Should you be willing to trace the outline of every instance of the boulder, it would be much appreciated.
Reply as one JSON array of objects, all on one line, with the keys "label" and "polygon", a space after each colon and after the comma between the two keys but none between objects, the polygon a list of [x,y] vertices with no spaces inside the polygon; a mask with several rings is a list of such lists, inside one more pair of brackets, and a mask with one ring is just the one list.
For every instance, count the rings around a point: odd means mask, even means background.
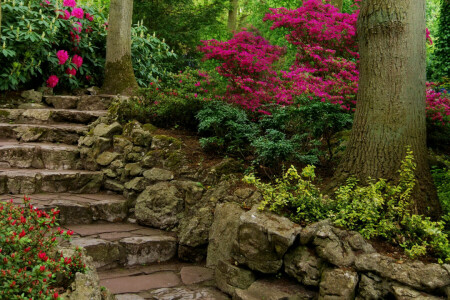
[{"label": "boulder", "polygon": [[117,122],[112,123],[114,124],[109,125],[102,123],[99,124],[94,128],[93,133],[94,136],[102,137],[111,138],[114,136],[112,135],[120,134],[122,131],[122,126]]},{"label": "boulder", "polygon": [[363,300],[367,299],[372,300],[381,299],[385,299],[392,295],[392,289],[389,283],[384,279],[370,272],[365,274],[361,274],[359,283],[358,288],[358,296],[355,298],[358,300]]},{"label": "boulder", "polygon": [[97,163],[102,166],[107,166],[113,161],[117,159],[120,155],[119,153],[113,152],[104,152],[98,156],[96,160]]},{"label": "boulder", "polygon": [[152,141],[151,148],[155,150],[177,150],[181,149],[182,144],[181,140],[177,139],[176,138],[164,135],[154,135]]},{"label": "boulder", "polygon": [[169,300],[180,299],[193,299],[204,299],[225,300],[229,299],[227,296],[219,292],[218,290],[211,287],[185,287],[181,287],[169,288],[163,288],[152,290],[145,294],[149,297],[147,299]]},{"label": "boulder", "polygon": [[236,289],[233,299],[240,300],[262,300],[260,299],[269,300],[297,300],[316,299],[317,297],[316,293],[312,291],[307,290],[301,286],[290,281],[283,279],[267,279],[265,280],[259,280],[254,282],[249,288],[245,290],[241,289]]},{"label": "boulder", "polygon": [[421,292],[419,292],[410,288],[403,286],[393,286],[392,289],[396,300],[411,300],[415,299],[420,300],[442,300],[442,298],[441,297],[437,297]]},{"label": "boulder", "polygon": [[320,284],[319,296],[318,300],[350,300],[355,299],[355,290],[358,283],[358,273],[349,269],[328,269],[323,272],[322,277]]},{"label": "boulder", "polygon": [[215,278],[217,287],[222,291],[228,294],[233,296],[237,288],[241,289],[245,289],[249,288],[251,284],[255,281],[255,276],[252,271],[233,265],[226,261],[220,260],[217,264],[215,271]]},{"label": "boulder", "polygon": [[241,215],[237,239],[233,245],[232,256],[235,259],[241,264],[247,265],[250,269],[265,273],[277,273],[281,268],[283,261],[283,257],[289,247],[291,247],[301,230],[300,226],[292,222],[288,219],[268,212],[259,211],[258,207],[256,204],[251,210]]},{"label": "boulder", "polygon": [[126,189],[135,191],[140,192],[144,190],[147,185],[147,181],[142,177],[136,177],[132,179],[132,180],[125,183],[124,186]]},{"label": "boulder", "polygon": [[358,271],[365,272],[373,272],[383,277],[412,287],[420,290],[429,291],[433,291],[445,288],[446,286],[450,285],[450,265],[428,264],[418,261],[409,261],[401,263],[397,263],[395,259],[376,253],[359,255],[356,259],[355,266]]},{"label": "boulder", "polygon": [[203,195],[204,189],[203,185],[199,182],[189,181],[173,181],[172,183],[174,184],[182,195],[183,199],[184,197],[186,207],[190,207],[194,206],[201,201]]},{"label": "boulder", "polygon": [[31,90],[24,91],[21,93],[21,97],[27,100],[35,102],[42,102],[43,97],[43,93],[36,91],[33,89]]},{"label": "boulder", "polygon": [[143,173],[143,176],[151,182],[164,181],[168,181],[173,179],[174,178],[174,174],[170,171],[158,168],[153,168],[149,170],[148,170]]},{"label": "boulder", "polygon": [[134,144],[139,146],[148,147],[152,144],[152,136],[150,132],[142,129],[140,128],[136,128],[131,131],[130,136]]},{"label": "boulder", "polygon": [[350,266],[354,264],[356,256],[356,253],[374,253],[375,251],[373,247],[367,242],[364,239],[360,234],[356,232],[339,229],[333,226],[329,220],[325,220],[307,226],[302,230],[301,235],[300,242],[305,245],[311,243],[316,247],[316,252],[318,256],[334,265],[341,267]]},{"label": "boulder", "polygon": [[71,242],[71,246],[77,246],[82,247],[86,250],[88,255],[92,257],[94,261],[94,267],[99,268],[107,269],[115,267],[122,264],[125,260],[125,253],[121,247],[116,243],[96,238],[74,238]]},{"label": "boulder", "polygon": [[135,211],[137,221],[141,224],[162,229],[173,229],[178,223],[178,214],[182,212],[183,208],[183,199],[178,196],[178,192],[175,186],[165,182],[160,182],[146,188],[138,197],[136,202]]},{"label": "boulder", "polygon": [[284,260],[284,268],[286,273],[291,276],[297,279],[299,282],[309,286],[319,286],[320,281],[323,269],[324,269],[325,265],[324,261],[315,254],[313,249],[311,249],[305,246],[299,246],[290,249],[286,254]]},{"label": "boulder", "polygon": [[176,256],[177,242],[176,237],[168,236],[160,236],[149,236],[131,237],[120,240],[120,243],[126,251],[126,264],[129,266],[147,264],[157,262],[163,262],[169,260]]},{"label": "boulder", "polygon": [[140,164],[138,163],[128,163],[130,164],[126,164],[124,168],[125,170],[125,174],[128,176],[132,176],[132,177],[136,176],[140,176],[142,174],[143,170],[140,166]]},{"label": "boulder", "polygon": [[51,104],[54,108],[59,109],[75,109],[79,100],[79,96],[45,96],[44,99],[46,103]]},{"label": "boulder", "polygon": [[223,203],[216,206],[214,214],[214,220],[209,233],[209,239],[207,260],[206,263],[208,267],[215,267],[220,260],[228,261],[231,257],[231,252],[233,244],[236,239],[239,226],[239,217],[244,212],[237,203]]}]

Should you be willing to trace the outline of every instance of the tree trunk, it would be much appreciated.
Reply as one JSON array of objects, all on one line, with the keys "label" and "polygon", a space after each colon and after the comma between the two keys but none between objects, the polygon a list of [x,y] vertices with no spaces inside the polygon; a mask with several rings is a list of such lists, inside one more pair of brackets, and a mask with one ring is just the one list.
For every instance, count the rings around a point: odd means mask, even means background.
[{"label": "tree trunk", "polygon": [[102,89],[104,93],[113,94],[132,94],[138,87],[133,70],[131,56],[131,31],[133,4],[133,0],[111,0],[109,14],[109,22],[107,38],[106,53],[105,76],[104,84]]},{"label": "tree trunk", "polygon": [[331,0],[331,4],[337,8],[341,11],[342,11],[343,5],[343,0]]},{"label": "tree trunk", "polygon": [[230,7],[228,13],[228,24],[227,24],[229,32],[233,32],[236,31],[237,27],[238,14],[239,6],[239,0],[230,0]]},{"label": "tree trunk", "polygon": [[425,0],[367,0],[362,3],[357,25],[360,55],[360,76],[355,119],[347,149],[334,177],[334,184],[342,183],[348,176],[354,175],[363,182],[369,177],[377,179],[397,180],[401,161],[404,159],[407,145],[411,147],[417,166],[415,173],[416,177],[416,188],[413,194],[413,212],[437,217],[442,212],[432,180],[427,160],[425,110],[426,53],[425,46]]}]

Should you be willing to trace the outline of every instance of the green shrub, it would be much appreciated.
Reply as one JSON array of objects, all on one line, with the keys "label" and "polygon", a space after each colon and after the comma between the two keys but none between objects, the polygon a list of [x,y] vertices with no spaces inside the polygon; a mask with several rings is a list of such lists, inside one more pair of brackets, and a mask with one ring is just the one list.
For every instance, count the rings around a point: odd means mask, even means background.
[{"label": "green shrub", "polygon": [[246,112],[239,108],[225,103],[221,101],[214,101],[206,103],[202,110],[199,111],[196,117],[199,121],[198,130],[200,134],[209,136],[200,139],[200,144],[206,149],[222,152],[246,154],[250,151],[249,146],[254,136],[258,136],[258,129],[256,125],[249,120]]},{"label": "green shrub", "polygon": [[450,161],[444,160],[446,166],[441,168],[435,167],[432,168],[432,175],[437,191],[439,199],[443,212],[443,220],[445,220],[447,227],[447,231],[450,232]]},{"label": "green shrub", "polygon": [[355,178],[349,178],[346,184],[338,189],[333,199],[322,196],[319,190],[312,182],[315,178],[314,167],[308,166],[299,175],[293,166],[281,178],[272,183],[263,183],[252,174],[243,179],[248,183],[253,184],[262,192],[263,200],[260,209],[267,208],[274,212],[285,215],[296,222],[307,223],[330,218],[335,225],[360,232],[366,238],[382,237],[389,241],[401,246],[410,257],[415,258],[430,253],[438,257],[441,262],[450,260],[450,245],[447,234],[444,229],[445,224],[443,221],[435,222],[426,217],[412,214],[410,210],[410,198],[415,185],[414,169],[416,167],[412,153],[409,149],[399,171],[399,180],[397,184],[391,184],[382,179],[378,180],[368,180],[368,185],[360,186]]},{"label": "green shrub", "polygon": [[0,202],[0,299],[60,299],[57,290],[61,288],[67,288],[73,281],[77,272],[85,273],[86,267],[82,262],[79,248],[72,257],[64,257],[57,249],[59,239],[68,239],[74,232],[57,227],[57,216],[59,211],[52,209],[50,213],[34,208],[30,203],[30,199],[24,196],[24,206],[19,206],[11,202]]}]

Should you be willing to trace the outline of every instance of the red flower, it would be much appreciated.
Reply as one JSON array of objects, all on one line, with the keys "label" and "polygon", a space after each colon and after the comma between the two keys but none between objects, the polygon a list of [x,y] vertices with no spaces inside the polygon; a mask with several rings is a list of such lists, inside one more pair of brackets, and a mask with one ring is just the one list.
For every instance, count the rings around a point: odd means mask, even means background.
[{"label": "red flower", "polygon": [[22,231],[19,235],[19,238],[21,238],[25,236],[26,234],[23,228]]},{"label": "red flower", "polygon": [[40,271],[43,272],[45,271],[45,266],[40,266]]}]

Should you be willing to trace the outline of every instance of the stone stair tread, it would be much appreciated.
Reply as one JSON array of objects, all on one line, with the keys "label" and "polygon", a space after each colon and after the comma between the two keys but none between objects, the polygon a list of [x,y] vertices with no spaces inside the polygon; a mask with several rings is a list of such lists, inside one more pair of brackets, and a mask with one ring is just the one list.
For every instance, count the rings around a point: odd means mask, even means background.
[{"label": "stone stair tread", "polygon": [[70,123],[66,123],[44,124],[36,124],[16,123],[12,124],[6,123],[0,123],[0,130],[2,130],[2,128],[12,128],[21,127],[32,128],[53,129],[61,129],[74,132],[80,133],[87,130],[89,126],[83,125]]},{"label": "stone stair tread", "polygon": [[77,146],[73,145],[64,144],[46,143],[21,142],[14,139],[0,139],[0,150],[4,149],[21,148],[38,148],[50,150],[55,150],[74,151],[79,152],[79,148]]},{"label": "stone stair tread", "polygon": [[44,107],[46,108],[33,108],[27,109],[17,108],[13,109],[9,108],[0,108],[0,110],[8,112],[19,112],[17,113],[28,111],[40,111],[40,112],[44,111],[59,112],[78,113],[89,114],[93,115],[100,116],[107,114],[107,110],[92,110],[88,111],[75,109],[67,109],[48,107]]},{"label": "stone stair tread", "polygon": [[12,177],[15,176],[33,176],[33,177],[39,174],[42,175],[46,176],[57,175],[62,175],[93,174],[97,174],[101,175],[103,173],[99,171],[76,170],[58,170],[36,169],[27,169],[5,168],[0,168],[0,176],[5,175]]}]

